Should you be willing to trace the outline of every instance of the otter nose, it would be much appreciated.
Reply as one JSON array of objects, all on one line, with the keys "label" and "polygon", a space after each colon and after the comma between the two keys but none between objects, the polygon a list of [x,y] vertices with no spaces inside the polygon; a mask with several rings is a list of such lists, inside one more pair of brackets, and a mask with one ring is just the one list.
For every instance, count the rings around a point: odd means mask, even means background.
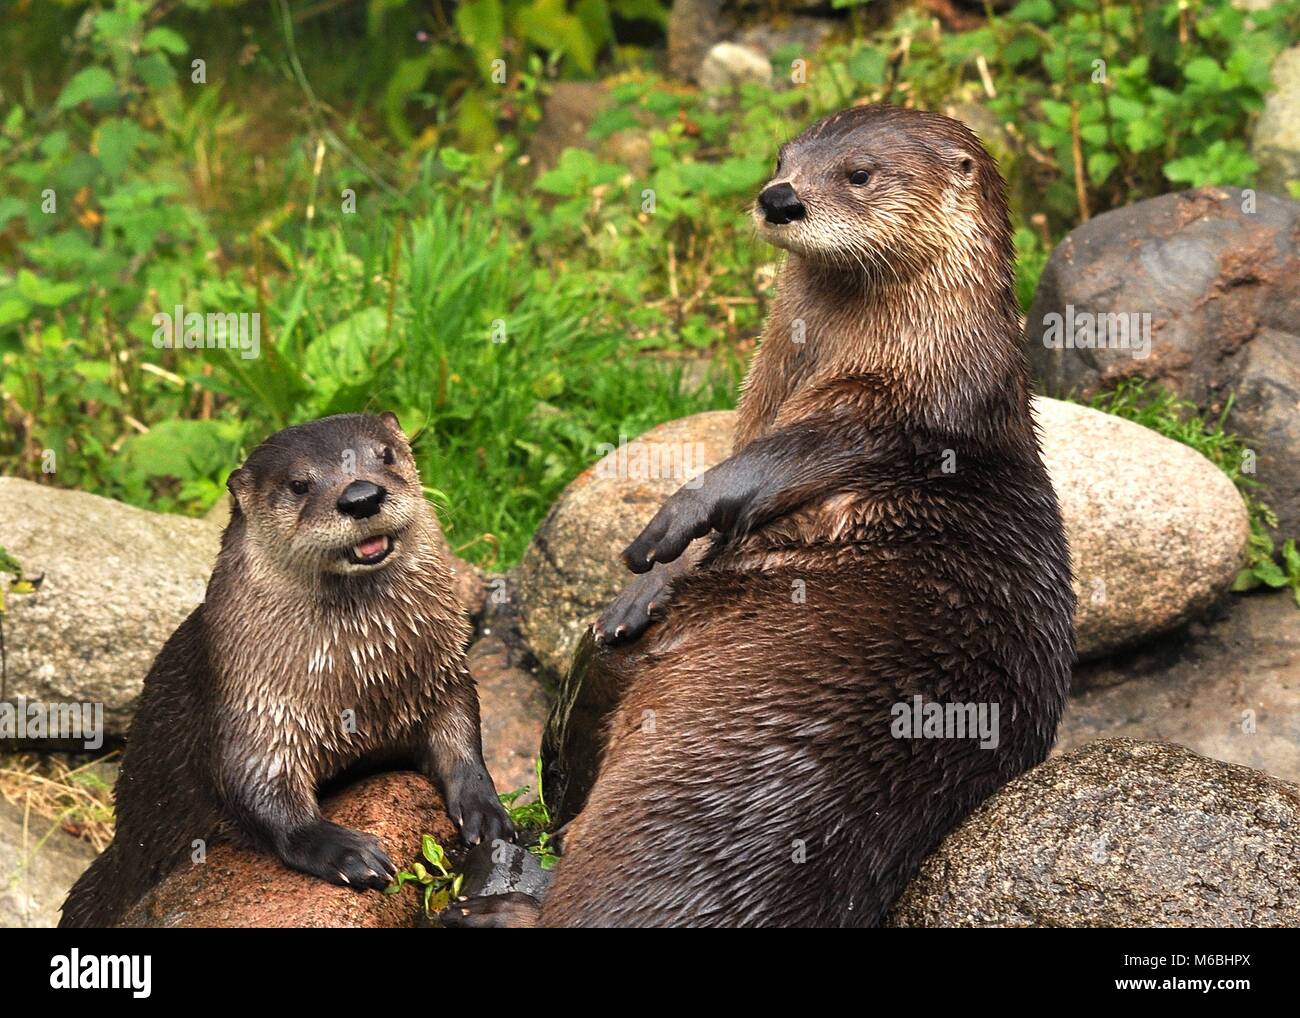
[{"label": "otter nose", "polygon": [[371,482],[359,480],[348,485],[337,501],[339,511],[356,519],[369,518],[378,512],[387,494],[384,488]]},{"label": "otter nose", "polygon": [[783,224],[803,218],[806,210],[790,183],[780,183],[767,188],[759,194],[758,202],[768,223]]}]

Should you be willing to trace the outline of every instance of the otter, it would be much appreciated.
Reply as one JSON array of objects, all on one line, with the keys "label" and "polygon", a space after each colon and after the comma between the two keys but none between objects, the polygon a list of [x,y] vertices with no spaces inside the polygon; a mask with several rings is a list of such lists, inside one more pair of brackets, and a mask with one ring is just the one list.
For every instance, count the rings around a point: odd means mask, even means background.
[{"label": "otter", "polygon": [[227,481],[234,502],[205,598],[164,645],[145,680],[115,791],[117,827],[114,839],[73,887],[63,907],[61,927],[111,926],[151,887],[216,839],[232,840],[275,854],[286,866],[355,889],[383,889],[397,870],[376,837],[327,822],[319,815],[317,788],[358,769],[411,764],[435,782],[464,840],[471,844],[514,834],[482,759],[478,693],[464,662],[470,624],[456,597],[438,522],[423,494],[411,448],[394,414],[333,416],[281,430],[256,448]]},{"label": "otter", "polygon": [[[1073,646],[1071,569],[1055,493],[1040,456],[1013,285],[1011,234],[1003,181],[993,160],[966,126],[935,113],[875,104],[847,109],[814,124],[784,147],[752,213],[759,235],[786,252],[772,309],[742,391],[733,455],[672,495],[623,555],[635,578],[580,644],[543,738],[548,797],[563,828],[563,854],[541,905],[518,895],[459,901],[444,916],[452,926],[874,926],[945,834],[997,788],[1047,757],[1067,697]],[[974,732],[976,716],[996,721],[991,741]]]}]

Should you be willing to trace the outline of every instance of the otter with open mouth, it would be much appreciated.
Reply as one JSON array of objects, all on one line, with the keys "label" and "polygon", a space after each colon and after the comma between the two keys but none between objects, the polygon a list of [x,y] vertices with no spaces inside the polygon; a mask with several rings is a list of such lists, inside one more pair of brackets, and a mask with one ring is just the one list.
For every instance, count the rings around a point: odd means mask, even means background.
[{"label": "otter with open mouth", "polygon": [[233,839],[273,853],[287,865],[334,883],[382,890],[397,870],[375,837],[327,822],[318,813],[317,788],[346,773],[374,766],[415,765],[436,784],[467,843],[513,835],[483,762],[477,692],[464,662],[469,620],[456,598],[440,528],[423,492],[409,444],[393,414],[334,416],[283,430],[267,439],[228,480],[234,503],[205,599],[165,644],[145,681],[115,791],[117,824],[114,841],[75,884],[63,908],[62,927],[112,926],[152,886],[214,839]]}]

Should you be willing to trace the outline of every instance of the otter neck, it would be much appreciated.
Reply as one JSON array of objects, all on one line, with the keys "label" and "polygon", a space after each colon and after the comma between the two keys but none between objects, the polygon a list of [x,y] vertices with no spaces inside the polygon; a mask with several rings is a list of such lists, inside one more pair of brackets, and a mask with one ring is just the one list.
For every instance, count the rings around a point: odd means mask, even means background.
[{"label": "otter neck", "polygon": [[247,522],[240,513],[229,525],[209,588],[208,601],[225,606],[226,611],[208,617],[207,622],[224,639],[248,644],[250,632],[263,624],[270,632],[266,639],[286,663],[293,659],[289,649],[301,637],[310,644],[320,632],[338,630],[363,639],[368,632],[381,638],[391,636],[408,661],[435,662],[441,667],[460,670],[470,634],[470,623],[457,598],[449,567],[440,549],[440,531],[431,513],[416,518],[406,530],[398,557],[388,568],[366,575],[309,574],[266,553],[247,535]]},{"label": "otter neck", "polygon": [[854,374],[876,374],[889,381],[901,407],[928,427],[957,430],[992,397],[1023,388],[1023,356],[1018,348],[1019,322],[1009,269],[989,271],[1006,260],[990,251],[971,257],[938,259],[908,274],[864,273],[790,254],[783,266],[776,303],[763,345],[776,342],[787,350],[784,376],[792,382],[790,392],[804,380]]}]

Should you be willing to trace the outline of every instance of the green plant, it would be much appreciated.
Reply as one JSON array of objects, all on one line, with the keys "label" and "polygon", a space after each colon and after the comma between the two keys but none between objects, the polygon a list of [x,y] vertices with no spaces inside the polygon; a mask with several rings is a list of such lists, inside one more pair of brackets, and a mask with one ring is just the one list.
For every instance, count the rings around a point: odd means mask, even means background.
[{"label": "green plant", "polygon": [[1275,589],[1290,588],[1300,608],[1300,555],[1294,538],[1289,538],[1284,541],[1279,552],[1266,529],[1260,526],[1252,526],[1248,551],[1248,564],[1237,577],[1233,587],[1233,591],[1244,591],[1266,586]]},{"label": "green plant", "polygon": [[935,33],[919,14],[902,15],[885,34],[907,53],[887,72],[887,97],[907,96],[924,104],[941,105],[959,97],[988,107],[1006,131],[998,142],[1017,202],[1034,201],[1059,225],[1174,187],[1235,184],[1248,187],[1257,167],[1248,153],[1250,119],[1262,109],[1272,58],[1293,40],[1300,20],[1300,4],[1287,0],[1260,11],[1245,11],[1227,0],[1022,0],[1007,13],[970,32]]},{"label": "green plant", "polygon": [[[524,75],[523,69],[543,59],[550,74],[590,76],[596,72],[598,56],[616,43],[614,17],[666,26],[669,8],[659,0],[467,0],[454,4],[438,1],[429,6],[431,12],[420,20],[419,49],[399,61],[385,87],[383,101],[384,119],[393,136],[406,145],[421,144],[407,113],[410,107],[421,105],[435,110],[435,124],[446,124],[459,146],[487,151],[499,136],[497,121],[515,99],[513,93]],[[372,39],[388,30],[386,23],[406,0],[382,0],[371,4],[368,33]]]},{"label": "green plant", "polygon": [[542,763],[539,757],[535,762],[537,793],[536,799],[520,803],[520,798],[528,793],[529,787],[525,786],[499,796],[515,827],[519,842],[538,858],[542,869],[547,870],[552,868],[559,859],[554,850],[551,832],[553,821],[544,797],[542,785]]},{"label": "green plant", "polygon": [[384,892],[391,895],[398,894],[408,882],[420,885],[421,901],[425,912],[430,914],[444,910],[459,893],[463,880],[463,875],[450,869],[450,862],[444,850],[437,840],[426,834],[421,838],[421,852],[424,862],[417,861],[412,864],[411,868],[399,871],[393,882]]},{"label": "green plant", "polygon": [[[463,884],[463,874],[453,870],[451,861],[438,841],[429,835],[423,835],[421,845],[421,854],[428,866],[418,860],[408,869],[400,871],[394,881],[385,891],[389,894],[397,894],[406,883],[420,884],[423,909],[429,914],[442,911],[459,895]],[[517,801],[529,791],[528,785],[498,796],[515,827],[518,842],[539,858],[542,869],[551,869],[558,860],[551,843],[552,820],[542,793],[542,765],[539,757],[535,762],[538,793],[536,799],[521,803]]]}]

